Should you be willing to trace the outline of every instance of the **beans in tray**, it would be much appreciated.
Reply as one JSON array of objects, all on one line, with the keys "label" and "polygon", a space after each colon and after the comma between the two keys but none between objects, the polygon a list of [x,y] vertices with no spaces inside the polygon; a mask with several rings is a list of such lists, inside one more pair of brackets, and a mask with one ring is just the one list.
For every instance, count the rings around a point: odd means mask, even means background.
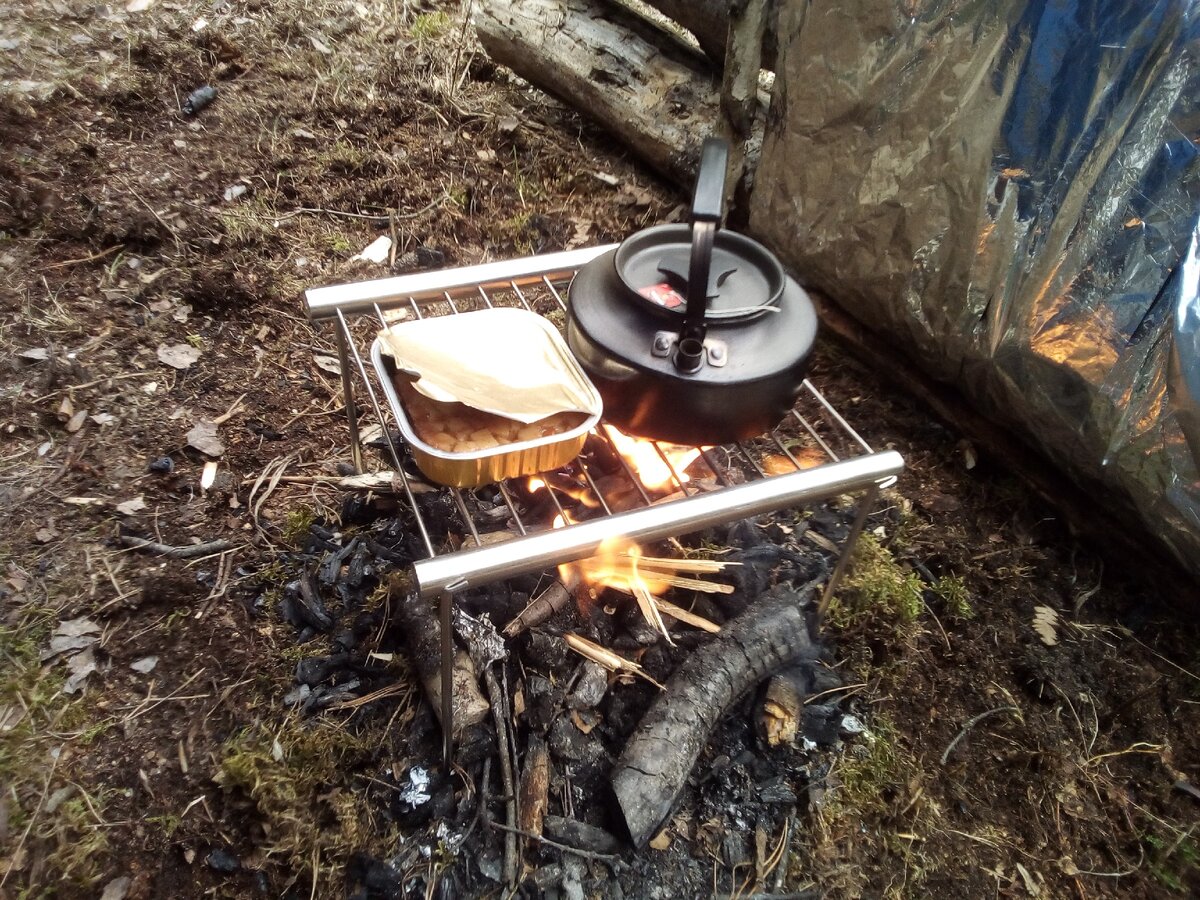
[{"label": "beans in tray", "polygon": [[587,418],[586,414],[575,412],[558,413],[531,424],[526,424],[475,409],[460,403],[445,403],[427,398],[405,381],[396,379],[396,387],[414,430],[420,439],[438,451],[458,453],[477,453],[517,443],[563,434],[577,427]]}]

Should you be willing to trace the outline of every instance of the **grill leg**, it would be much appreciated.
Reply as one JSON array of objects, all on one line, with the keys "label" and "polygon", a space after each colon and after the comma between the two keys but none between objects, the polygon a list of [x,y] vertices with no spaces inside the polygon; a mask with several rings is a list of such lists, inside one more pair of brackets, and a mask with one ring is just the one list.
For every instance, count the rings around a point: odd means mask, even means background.
[{"label": "grill leg", "polygon": [[443,732],[443,764],[448,772],[452,764],[454,727],[453,716],[453,665],[454,657],[451,618],[453,595],[449,589],[441,591],[440,596],[441,678],[441,717]]},{"label": "grill leg", "polygon": [[354,401],[351,368],[345,327],[335,327],[339,364],[341,372],[344,402],[349,428],[352,463],[357,474],[363,472],[363,455],[358,425],[357,407]]},{"label": "grill leg", "polygon": [[874,510],[880,493],[879,484],[871,484],[860,503],[858,511],[837,563],[825,588],[817,609],[817,622],[822,620],[848,566],[858,539],[862,532],[867,518]]}]

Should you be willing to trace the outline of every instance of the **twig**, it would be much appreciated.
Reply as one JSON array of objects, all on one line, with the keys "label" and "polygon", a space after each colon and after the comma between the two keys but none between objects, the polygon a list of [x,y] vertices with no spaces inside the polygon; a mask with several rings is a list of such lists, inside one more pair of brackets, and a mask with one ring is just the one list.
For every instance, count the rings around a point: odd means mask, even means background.
[{"label": "twig", "polygon": [[[484,670],[485,682],[496,727],[503,789],[506,797],[506,817],[511,828],[517,820],[514,777],[510,752],[509,733],[507,726],[507,719],[503,714],[500,701],[502,696],[492,665],[488,665]],[[505,842],[504,865],[504,881],[511,887],[515,887],[517,874],[517,849],[515,835],[509,834]]]},{"label": "twig", "polygon": [[102,251],[82,258],[72,259],[48,265],[42,267],[43,270],[47,270],[65,267],[95,261],[103,258],[121,249],[125,246],[122,242]]},{"label": "twig", "polygon": [[180,239],[178,234],[174,227],[169,224],[128,182],[125,182],[125,186],[132,196],[140,202],[152,215],[171,235],[176,245],[177,249],[180,245]]},{"label": "twig", "polygon": [[177,559],[190,559],[234,549],[235,545],[231,542],[226,540],[217,540],[190,546],[175,547],[129,535],[120,535],[119,539],[122,543],[135,549],[144,550]]},{"label": "twig", "polygon": [[610,854],[604,854],[572,847],[524,830],[503,825],[488,818],[485,823],[490,827],[500,831],[541,843],[566,853],[577,855],[586,859],[610,863],[618,861],[620,857]]},{"label": "twig", "polygon": [[1002,712],[1010,712],[1019,714],[1019,710],[1016,706],[1006,705],[989,710],[977,715],[966,722],[964,726],[947,747],[941,758],[941,764],[945,765],[952,751],[966,735],[971,728],[986,718]]},{"label": "twig", "polygon": [[218,426],[223,424],[235,415],[240,408],[242,400],[248,395],[244,393],[238,397],[227,411],[223,414],[211,420],[212,424]]}]

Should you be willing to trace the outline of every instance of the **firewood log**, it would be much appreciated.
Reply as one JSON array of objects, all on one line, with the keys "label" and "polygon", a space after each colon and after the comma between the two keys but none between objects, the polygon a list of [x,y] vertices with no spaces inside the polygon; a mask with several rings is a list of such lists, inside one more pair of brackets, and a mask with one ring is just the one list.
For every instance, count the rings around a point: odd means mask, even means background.
[{"label": "firewood log", "polygon": [[805,609],[816,587],[809,585],[799,591],[786,589],[772,591],[723,628],[721,634],[689,656],[668,681],[663,692],[645,714],[613,770],[612,784],[635,846],[643,847],[667,821],[677,798],[717,722],[737,700],[767,676],[804,659],[816,659],[817,651],[810,637]]},{"label": "firewood log", "polygon": [[535,85],[591,116],[662,174],[680,184],[692,184],[702,138],[717,131],[720,73],[707,58],[676,36],[609,0],[493,0],[477,6],[475,25],[480,42],[491,57]]}]

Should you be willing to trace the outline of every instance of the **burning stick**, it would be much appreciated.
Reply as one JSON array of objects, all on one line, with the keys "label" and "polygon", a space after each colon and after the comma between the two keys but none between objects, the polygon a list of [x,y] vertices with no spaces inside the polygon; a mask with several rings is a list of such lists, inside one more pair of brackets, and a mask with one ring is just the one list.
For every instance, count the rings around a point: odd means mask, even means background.
[{"label": "burning stick", "polygon": [[660,569],[673,572],[685,572],[698,574],[719,572],[730,566],[741,566],[742,562],[707,559],[679,559],[641,556],[638,560],[638,565],[644,568]]},{"label": "burning stick", "polygon": [[568,646],[573,650],[588,659],[593,661],[612,672],[632,674],[643,678],[662,690],[664,686],[648,675],[640,665],[625,658],[587,639],[572,633],[565,633],[564,638]]},{"label": "burning stick", "polygon": [[718,633],[721,629],[720,625],[662,599],[657,599],[657,604],[659,611],[677,620],[701,629],[710,633]]}]

